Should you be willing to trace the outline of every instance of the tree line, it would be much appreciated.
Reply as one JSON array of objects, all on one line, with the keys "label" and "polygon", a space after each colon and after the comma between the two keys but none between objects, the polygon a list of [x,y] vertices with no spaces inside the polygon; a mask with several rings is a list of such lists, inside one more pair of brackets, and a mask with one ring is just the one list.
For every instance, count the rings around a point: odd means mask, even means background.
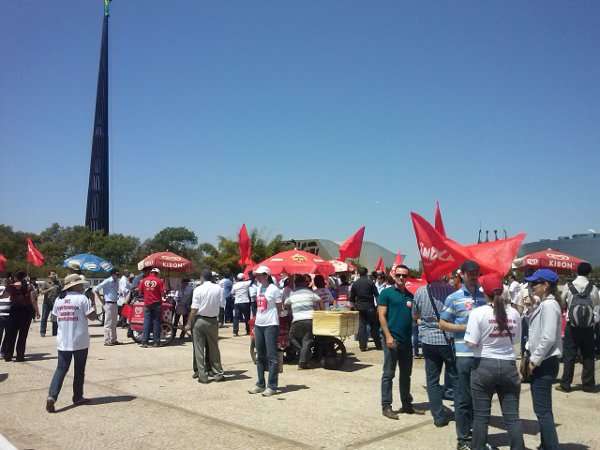
[{"label": "tree line", "polygon": [[[43,277],[51,270],[57,271],[62,276],[67,272],[62,263],[66,258],[82,253],[92,253],[109,261],[116,267],[122,270],[126,269],[137,273],[137,263],[150,254],[156,252],[171,251],[192,261],[194,269],[190,276],[198,276],[202,268],[209,268],[220,273],[236,273],[243,270],[238,263],[239,257],[237,240],[222,236],[218,236],[216,244],[200,242],[197,235],[186,227],[168,227],[161,230],[153,237],[142,242],[139,238],[130,235],[114,234],[105,235],[97,231],[91,231],[83,226],[62,226],[56,222],[38,234],[12,230],[11,226],[0,224],[0,252],[8,259],[6,271],[29,270],[31,276]],[[253,229],[249,232],[252,244],[252,260],[259,262],[277,253],[292,248],[285,245],[280,234],[271,239],[261,236],[258,230]],[[26,259],[26,238],[30,238],[45,257],[45,264],[41,267],[28,266]]]}]

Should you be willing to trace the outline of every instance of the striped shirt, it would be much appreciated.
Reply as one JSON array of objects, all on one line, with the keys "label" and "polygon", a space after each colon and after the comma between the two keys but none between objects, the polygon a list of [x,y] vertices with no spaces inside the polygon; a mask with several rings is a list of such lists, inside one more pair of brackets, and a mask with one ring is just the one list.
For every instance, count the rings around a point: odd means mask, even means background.
[{"label": "striped shirt", "polygon": [[293,322],[301,320],[309,320],[313,318],[314,307],[314,303],[321,301],[320,297],[310,289],[306,288],[301,288],[292,292],[290,296],[285,301],[285,305],[292,305]]},{"label": "striped shirt", "polygon": [[[427,286],[422,286],[416,291],[413,302],[414,306],[414,313],[419,316],[420,320],[419,329],[419,336],[422,343],[430,345],[448,345],[442,332],[439,328],[438,320],[432,307],[427,288]],[[454,289],[449,283],[442,281],[433,281],[429,286],[437,309],[440,314],[444,309],[444,301],[448,296],[454,292]]]},{"label": "striped shirt", "polygon": [[0,298],[0,323],[4,323],[4,322],[8,321],[10,315],[11,301],[9,297],[5,297],[7,298]]},{"label": "striped shirt", "polygon": [[[475,301],[468,289],[464,285],[446,298],[444,311],[440,313],[441,319],[454,324],[467,326],[469,315],[472,309],[488,304],[483,293],[479,287],[476,288]],[[465,342],[464,337],[465,331],[454,333],[456,356],[469,357],[474,357],[473,352]]]}]

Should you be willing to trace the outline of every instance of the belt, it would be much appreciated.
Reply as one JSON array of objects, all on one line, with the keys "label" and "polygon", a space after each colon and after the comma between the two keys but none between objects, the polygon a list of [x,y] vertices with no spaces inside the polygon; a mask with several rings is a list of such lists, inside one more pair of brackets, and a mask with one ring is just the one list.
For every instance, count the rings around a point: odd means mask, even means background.
[{"label": "belt", "polygon": [[212,317],[199,315],[197,317],[205,319],[217,319],[218,317],[216,316]]},{"label": "belt", "polygon": [[118,302],[116,301],[106,301],[103,303],[107,304],[106,303],[114,304]]}]

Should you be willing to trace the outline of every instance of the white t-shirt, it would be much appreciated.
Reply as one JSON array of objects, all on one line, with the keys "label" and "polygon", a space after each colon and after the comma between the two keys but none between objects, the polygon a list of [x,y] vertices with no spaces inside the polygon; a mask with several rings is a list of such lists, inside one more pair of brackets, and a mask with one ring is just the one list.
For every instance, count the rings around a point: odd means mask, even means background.
[{"label": "white t-shirt", "polygon": [[77,292],[68,292],[64,298],[57,298],[52,311],[52,315],[56,316],[58,324],[57,343],[57,349],[61,351],[74,351],[88,348],[90,343],[88,328],[88,321],[87,316],[94,311],[90,301],[85,295]]},{"label": "white t-shirt", "polygon": [[323,301],[324,305],[323,305],[326,310],[330,308],[330,306],[334,303],[334,299],[332,295],[330,290],[327,288],[319,288],[315,290],[315,292],[320,298]]},{"label": "white t-shirt", "polygon": [[249,288],[251,281],[238,281],[233,284],[232,289],[232,294],[234,297],[234,304],[248,303],[250,302],[249,293]]},{"label": "white t-shirt", "polygon": [[197,315],[201,316],[214,318],[218,317],[221,304],[224,298],[224,292],[222,287],[212,282],[205,282],[193,290],[192,303],[191,308],[197,310]]},{"label": "white t-shirt", "polygon": [[513,340],[508,336],[506,332],[500,333],[497,328],[493,307],[489,305],[485,305],[471,311],[468,322],[464,340],[472,348],[475,357],[508,360],[515,360],[514,345],[520,342],[521,332],[521,320],[518,312],[513,308],[509,306],[506,307],[507,319],[507,325]]},{"label": "white t-shirt", "polygon": [[266,326],[279,325],[279,317],[276,304],[281,303],[282,301],[282,295],[280,290],[275,284],[271,283],[266,288],[260,285],[257,286],[257,311],[255,323],[255,326]]},{"label": "white t-shirt", "polygon": [[256,302],[257,291],[258,289],[256,283],[251,283],[248,289],[249,296],[251,300],[251,302]]},{"label": "white t-shirt", "polygon": [[321,298],[314,292],[308,288],[301,288],[291,293],[289,297],[285,301],[285,305],[291,305],[292,308],[293,322],[301,320],[309,320],[313,318],[314,304],[321,301]]}]

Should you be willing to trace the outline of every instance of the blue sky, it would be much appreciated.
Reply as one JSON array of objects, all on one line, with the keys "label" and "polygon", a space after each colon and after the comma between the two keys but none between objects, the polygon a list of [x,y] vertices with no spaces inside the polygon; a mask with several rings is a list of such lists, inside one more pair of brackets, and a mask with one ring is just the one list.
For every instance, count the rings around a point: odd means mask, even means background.
[{"label": "blue sky", "polygon": [[[432,219],[435,200],[441,203],[449,236],[463,242],[474,242],[481,221],[484,229],[506,228],[511,235],[524,230],[530,240],[600,228],[598,175],[600,124],[600,3],[591,1],[457,2],[332,1],[328,2],[232,1],[227,2],[114,0],[110,28],[111,230],[147,238],[166,226],[188,226],[204,241],[214,241],[218,234],[234,237],[241,223],[287,237],[322,237],[340,241],[365,224],[367,239],[409,254],[409,263],[416,264],[417,251],[408,213],[414,210]],[[66,225],[81,224],[84,219],[102,16],[102,1],[4,1],[0,18],[0,145],[4,162],[0,184],[0,222],[37,233],[54,221]]]}]

